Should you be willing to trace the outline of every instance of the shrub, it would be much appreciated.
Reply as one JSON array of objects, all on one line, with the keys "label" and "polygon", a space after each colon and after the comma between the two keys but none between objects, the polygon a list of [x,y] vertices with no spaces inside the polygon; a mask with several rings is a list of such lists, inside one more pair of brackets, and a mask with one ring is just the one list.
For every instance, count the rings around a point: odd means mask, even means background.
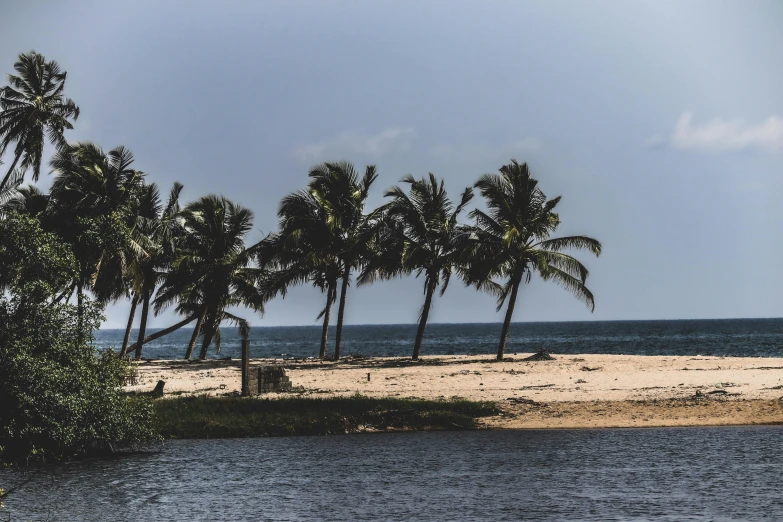
[{"label": "shrub", "polygon": [[43,232],[33,219],[22,217],[0,220],[0,260],[4,261],[0,280],[7,293],[0,298],[0,461],[9,462],[60,460],[106,452],[157,438],[152,423],[152,406],[148,399],[123,395],[122,386],[131,371],[129,363],[120,360],[111,352],[99,352],[90,344],[93,329],[98,327],[101,318],[100,309],[88,300],[84,300],[81,322],[76,306],[56,302],[55,294],[62,289],[64,279],[74,273],[72,252],[55,236]]}]

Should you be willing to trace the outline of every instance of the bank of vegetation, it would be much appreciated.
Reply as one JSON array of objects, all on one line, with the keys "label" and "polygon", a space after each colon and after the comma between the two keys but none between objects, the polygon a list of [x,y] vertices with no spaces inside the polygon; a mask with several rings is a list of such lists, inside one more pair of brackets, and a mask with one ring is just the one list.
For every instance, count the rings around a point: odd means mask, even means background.
[{"label": "bank of vegetation", "polygon": [[438,401],[413,399],[354,397],[261,399],[252,398],[197,396],[161,399],[155,402],[155,425],[160,434],[167,439],[203,438],[256,437],[295,435],[322,435],[380,431],[413,430],[456,430],[477,428],[477,419],[496,414],[497,410],[493,403],[458,399]]}]

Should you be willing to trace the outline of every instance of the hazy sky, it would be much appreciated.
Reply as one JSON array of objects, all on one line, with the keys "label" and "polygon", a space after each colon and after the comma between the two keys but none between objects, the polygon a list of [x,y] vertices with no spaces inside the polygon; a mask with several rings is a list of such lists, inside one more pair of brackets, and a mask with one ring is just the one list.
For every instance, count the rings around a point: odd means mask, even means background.
[{"label": "hazy sky", "polygon": [[[483,173],[493,171],[512,158],[528,162],[548,197],[561,195],[561,234],[588,234],[603,241],[604,254],[597,259],[580,254],[592,273],[588,282],[597,299],[595,314],[557,286],[534,281],[520,292],[515,321],[754,317],[783,317],[783,66],[783,3],[776,1],[413,2],[69,1],[5,0],[0,7],[0,72],[10,72],[17,54],[34,48],[68,70],[67,92],[83,111],[69,140],[94,140],[107,149],[123,143],[135,153],[137,167],[166,192],[174,180],[185,184],[184,201],[215,191],[255,210],[256,238],[276,227],[276,206],[283,195],[306,186],[308,167],[325,160],[347,159],[360,166],[377,163],[380,175],[369,203],[380,204],[383,191],[409,172],[418,177],[430,172],[445,178],[454,197]],[[346,321],[350,323],[413,323],[423,300],[422,281],[410,278],[349,290]],[[444,298],[435,300],[431,322],[501,321],[493,299],[453,281]],[[324,297],[309,286],[269,303],[265,317],[247,313],[254,325],[313,324]],[[120,303],[107,309],[107,327],[124,327],[129,304]],[[173,315],[167,313],[151,321],[154,326],[170,325]]]}]

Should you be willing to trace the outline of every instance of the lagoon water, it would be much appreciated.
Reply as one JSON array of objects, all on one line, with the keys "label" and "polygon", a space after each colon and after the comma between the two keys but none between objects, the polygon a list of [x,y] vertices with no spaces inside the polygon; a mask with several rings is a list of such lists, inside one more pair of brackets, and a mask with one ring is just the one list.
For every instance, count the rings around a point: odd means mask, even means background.
[{"label": "lagoon water", "polygon": [[[705,355],[783,357],[783,319],[724,319],[718,320],[619,321],[518,323],[512,325],[506,353],[537,351],[544,347],[555,353],[586,353],[652,355]],[[422,351],[423,355],[462,354],[491,354],[496,350],[501,324],[480,323],[476,324],[431,324],[427,326]],[[343,355],[386,356],[405,356],[411,353],[417,325],[349,325],[344,328]],[[309,357],[318,355],[321,330],[320,325],[287,327],[254,327],[251,331],[251,357]],[[183,329],[144,346],[144,357],[156,359],[182,358],[193,330]],[[223,327],[221,353],[210,350],[210,357],[240,357],[240,343],[236,328]],[[98,347],[117,347],[121,345],[124,330],[102,330],[95,333]],[[333,350],[334,328],[330,332],[330,351]]]},{"label": "lagoon water", "polygon": [[[3,520],[135,521],[451,520],[783,520],[783,496],[780,489],[783,426],[771,427],[674,428],[561,431],[490,431],[378,434],[314,437],[180,441],[166,443],[159,452],[106,460],[81,462],[47,469],[7,498]],[[6,487],[23,478],[17,473],[0,470],[0,482]]]}]

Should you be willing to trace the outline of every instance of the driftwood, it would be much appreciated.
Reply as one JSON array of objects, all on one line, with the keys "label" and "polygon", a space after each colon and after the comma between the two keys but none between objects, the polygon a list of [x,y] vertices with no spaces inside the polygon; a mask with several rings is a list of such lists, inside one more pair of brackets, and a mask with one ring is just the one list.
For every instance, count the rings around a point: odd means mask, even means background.
[{"label": "driftwood", "polygon": [[553,387],[556,385],[554,384],[547,384],[543,385],[534,385],[524,386],[518,389],[522,390],[537,389],[541,389]]}]

